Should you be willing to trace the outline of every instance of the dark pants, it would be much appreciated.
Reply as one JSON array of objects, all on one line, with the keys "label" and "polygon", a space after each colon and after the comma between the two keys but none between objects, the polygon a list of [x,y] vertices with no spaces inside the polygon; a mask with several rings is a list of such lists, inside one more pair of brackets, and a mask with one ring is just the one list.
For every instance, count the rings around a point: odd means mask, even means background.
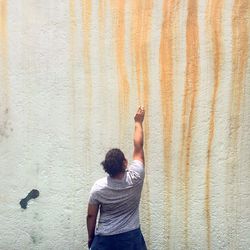
[{"label": "dark pants", "polygon": [[145,242],[142,234],[140,228],[127,232],[119,234],[107,236],[96,235],[93,242],[91,246],[91,250],[147,250]]}]

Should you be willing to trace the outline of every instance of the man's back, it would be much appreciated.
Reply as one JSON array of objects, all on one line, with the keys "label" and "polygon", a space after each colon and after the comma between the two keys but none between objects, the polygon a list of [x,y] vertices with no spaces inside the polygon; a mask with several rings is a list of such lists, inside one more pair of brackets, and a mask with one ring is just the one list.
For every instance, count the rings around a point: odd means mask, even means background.
[{"label": "man's back", "polygon": [[144,168],[142,162],[134,160],[128,168],[124,175],[122,179],[115,179],[108,176],[101,179],[97,181],[94,185],[91,190],[89,204],[95,204],[100,206],[100,216],[96,233],[98,235],[111,235],[125,232],[139,228],[139,205],[143,183],[144,177]]},{"label": "man's back", "polygon": [[[144,108],[140,106],[134,117],[135,124],[134,137],[133,141],[134,143],[133,160],[132,164],[128,167],[128,162],[123,153],[120,149],[114,148],[108,151],[102,164],[104,170],[109,176],[99,180],[92,186],[88,207],[87,223],[88,235],[88,246],[93,250],[146,250],[146,245],[140,229],[139,214],[139,206],[144,177],[144,161],[143,138],[143,128],[142,124],[144,119]],[[96,222],[98,217],[98,213],[100,214],[97,227]]]}]

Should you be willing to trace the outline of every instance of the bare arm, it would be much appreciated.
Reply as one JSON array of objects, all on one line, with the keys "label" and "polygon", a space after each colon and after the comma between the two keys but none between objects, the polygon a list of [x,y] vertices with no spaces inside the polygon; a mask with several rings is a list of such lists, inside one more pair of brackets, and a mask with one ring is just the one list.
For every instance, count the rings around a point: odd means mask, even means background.
[{"label": "bare arm", "polygon": [[91,245],[94,239],[95,233],[96,221],[99,208],[99,206],[98,205],[90,204],[88,206],[87,222],[88,238],[88,247],[90,248]]},{"label": "bare arm", "polygon": [[139,107],[136,114],[134,118],[135,122],[134,141],[134,146],[133,159],[141,161],[143,164],[144,166],[144,158],[143,141],[143,136],[144,136],[143,132],[143,128],[142,124],[144,119],[144,116],[145,112],[143,107]]}]

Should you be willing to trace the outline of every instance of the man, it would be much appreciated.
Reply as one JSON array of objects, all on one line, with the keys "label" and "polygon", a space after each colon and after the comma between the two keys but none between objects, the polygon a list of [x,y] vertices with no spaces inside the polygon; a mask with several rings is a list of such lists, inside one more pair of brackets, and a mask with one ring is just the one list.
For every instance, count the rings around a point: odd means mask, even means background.
[{"label": "man", "polygon": [[[139,213],[139,206],[142,188],[145,174],[144,169],[143,133],[144,108],[140,106],[134,118],[135,124],[133,161],[129,166],[126,158],[120,149],[112,149],[106,154],[105,159],[101,164],[103,165],[103,169],[108,173],[108,176],[96,181],[91,190],[89,199],[87,219],[88,239],[88,245],[91,250],[147,250],[143,236],[140,230]],[[100,211],[99,219],[97,229],[96,224],[97,216],[99,211]]]}]

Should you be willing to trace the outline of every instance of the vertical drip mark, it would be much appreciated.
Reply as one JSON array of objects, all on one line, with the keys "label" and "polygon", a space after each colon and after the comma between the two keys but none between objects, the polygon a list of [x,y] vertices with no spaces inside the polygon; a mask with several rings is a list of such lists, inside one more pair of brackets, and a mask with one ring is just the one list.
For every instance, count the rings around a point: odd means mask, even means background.
[{"label": "vertical drip mark", "polygon": [[[106,100],[108,94],[107,90],[107,86],[108,85],[104,84],[107,80],[108,79],[107,74],[105,68],[105,50],[106,52],[105,45],[105,26],[106,22],[105,21],[106,1],[105,0],[101,0],[99,1],[98,12],[98,16],[99,20],[98,24],[99,32],[99,55],[100,75],[100,82],[102,82],[100,88],[103,99]],[[103,101],[105,102],[102,102],[103,110],[104,110],[103,115],[101,118],[103,122],[103,124],[102,129],[106,130],[106,124],[108,124],[108,117],[107,112],[109,103],[107,101]],[[101,138],[102,141],[105,141],[105,138],[102,136],[106,134],[107,133],[101,133],[102,137]]]},{"label": "vertical drip mark", "polygon": [[232,54],[233,60],[232,64],[233,62],[232,90],[231,115],[231,123],[232,141],[236,144],[238,137],[238,131],[240,120],[241,99],[244,91],[244,82],[246,74],[247,67],[248,53],[248,22],[249,4],[249,0],[235,0],[233,10],[233,18],[232,22],[233,34],[233,50]]},{"label": "vertical drip mark", "polygon": [[106,7],[105,2],[104,0],[100,0],[99,3],[98,13],[99,21],[99,32],[100,36],[99,43],[99,47],[100,55],[99,55],[101,59],[102,73],[103,73],[104,60],[103,53],[104,49],[105,51],[104,41],[105,17],[105,11]]},{"label": "vertical drip mark", "polygon": [[[71,91],[71,103],[72,101],[71,110],[71,117],[73,125],[72,132],[72,138],[74,147],[77,147],[77,139],[76,135],[77,127],[76,129],[77,124],[76,117],[76,89],[75,70],[74,72],[75,67],[76,51],[75,53],[76,39],[76,26],[77,24],[75,10],[75,0],[70,0],[69,4],[70,18],[70,29],[69,39],[70,68],[70,79],[71,85],[72,85],[70,89]],[[76,200],[75,193],[74,191],[74,195],[69,199],[68,198],[69,207],[73,209]],[[75,217],[73,212],[72,216],[72,220],[70,220],[70,225],[73,230],[71,237],[73,239],[75,239],[75,231],[73,226],[72,228],[72,223],[76,224],[75,223]],[[77,157],[75,149],[73,152],[73,158],[72,160],[75,167],[76,165],[76,161]],[[73,177],[74,175],[73,182],[73,189],[76,190],[76,184],[75,175],[71,174]],[[73,244],[75,243],[73,240]],[[74,244],[73,247],[74,249]]]},{"label": "vertical drip mark", "polygon": [[164,186],[165,201],[164,203],[165,211],[165,215],[166,219],[164,231],[166,237],[168,248],[170,248],[171,220],[171,198],[172,186],[171,153],[172,142],[173,120],[173,69],[173,42],[174,26],[175,16],[177,13],[176,6],[178,6],[178,0],[174,1],[163,1],[163,21],[161,30],[160,49],[160,73],[161,95],[161,100],[163,116],[163,120],[164,156],[165,171]]},{"label": "vertical drip mark", "polygon": [[72,86],[72,94],[73,110],[73,114],[75,114],[75,101],[76,97],[75,88],[75,76],[74,71],[75,55],[76,33],[76,25],[75,6],[75,0],[70,0],[70,6],[69,4],[70,14],[70,59],[71,65],[70,74]]},{"label": "vertical drip mark", "polygon": [[117,66],[119,81],[119,105],[120,123],[120,127],[121,135],[125,133],[124,128],[125,130],[124,126],[126,123],[128,115],[129,93],[129,85],[126,67],[125,58],[125,0],[115,1],[117,0],[115,0],[111,2],[114,6],[116,19],[115,32],[116,53],[117,61]]},{"label": "vertical drip mark", "polygon": [[238,249],[238,244],[237,232],[238,228],[237,224],[238,210],[238,203],[239,181],[240,169],[238,151],[240,121],[242,100],[244,93],[244,83],[246,75],[248,56],[248,39],[249,4],[249,0],[235,0],[233,5],[232,22],[232,72],[232,88],[230,114],[230,131],[228,159],[229,159],[227,178],[227,188],[228,192],[227,196],[227,208],[230,215],[228,218],[228,233],[229,247],[232,249]]},{"label": "vertical drip mark", "polygon": [[87,109],[85,121],[86,121],[85,129],[86,129],[84,140],[86,142],[85,147],[86,158],[87,164],[87,166],[90,161],[91,147],[90,139],[91,137],[91,125],[92,97],[92,79],[91,72],[90,51],[90,31],[91,19],[92,5],[92,1],[86,0],[82,0],[82,20],[83,42],[83,68],[85,79],[85,90],[86,90],[85,94]]},{"label": "vertical drip mark", "polygon": [[[132,28],[131,26],[132,34],[131,48],[132,60],[132,64],[133,70],[135,67],[135,73],[139,103],[144,106],[147,113],[149,106],[149,72],[148,62],[149,40],[151,28],[151,20],[152,16],[153,0],[143,1],[139,0],[132,2]],[[145,192],[143,192],[143,200],[144,204],[143,207],[145,207],[144,214],[150,222],[151,218],[150,208],[149,193],[149,187],[148,180],[146,177],[145,182]],[[147,116],[144,123],[144,129],[147,139],[149,135],[149,124]],[[145,155],[148,155],[148,144],[146,139],[145,144]],[[147,232],[148,238],[151,238],[150,228],[147,228]],[[151,249],[150,245],[151,241],[149,241],[149,246]]]},{"label": "vertical drip mark", "polygon": [[213,87],[213,91],[211,99],[210,115],[209,128],[207,156],[207,160],[205,176],[206,185],[205,188],[205,209],[207,228],[207,239],[208,249],[211,249],[211,220],[210,197],[210,187],[211,165],[211,155],[214,136],[215,117],[216,103],[218,89],[220,80],[221,60],[221,13],[223,5],[223,0],[210,0],[208,4],[208,11],[207,15],[208,19],[208,29],[210,33],[211,39],[211,43],[213,51],[213,70],[214,74]]},{"label": "vertical drip mark", "polygon": [[184,95],[183,101],[182,122],[182,139],[180,161],[180,171],[184,194],[184,231],[185,249],[189,249],[188,242],[188,227],[189,205],[189,190],[190,168],[190,161],[192,141],[192,130],[194,126],[195,113],[197,94],[198,90],[199,72],[199,44],[198,29],[197,6],[197,0],[188,0],[188,11],[186,27],[186,77]]},{"label": "vertical drip mark", "polygon": [[83,30],[83,55],[84,69],[85,79],[87,87],[86,92],[86,96],[88,99],[88,107],[91,108],[92,85],[91,69],[90,56],[90,33],[91,13],[92,10],[91,1],[86,0],[82,0],[82,10]]},{"label": "vertical drip mark", "polygon": [[9,103],[9,86],[8,65],[8,54],[7,33],[7,1],[5,0],[1,0],[0,3],[0,70],[1,68],[0,74],[1,90],[0,88],[1,93],[0,106],[0,142],[4,137],[8,137],[9,116],[9,109],[8,111]]},{"label": "vertical drip mark", "polygon": [[142,0],[137,0],[139,1],[132,1],[132,8],[133,12],[132,21],[132,42],[131,46],[132,50],[131,49],[132,59],[132,67],[135,68],[136,82],[137,86],[137,90],[139,102],[141,105],[142,100],[141,93],[141,69],[140,71],[141,59],[142,59],[140,55],[142,39],[142,30],[143,14],[142,10],[143,6]]},{"label": "vertical drip mark", "polygon": [[[142,14],[142,32],[141,39],[142,37],[141,44],[141,51],[140,49],[141,55],[140,54],[141,62],[141,66],[140,66],[142,73],[143,99],[143,103],[148,113],[149,101],[149,70],[148,63],[149,39],[151,27],[151,21],[153,4],[152,0],[147,0],[149,1],[144,1],[144,4]],[[145,132],[147,133],[149,129],[148,121],[146,118],[145,123]],[[146,149],[147,147],[147,141],[146,143]]]}]

